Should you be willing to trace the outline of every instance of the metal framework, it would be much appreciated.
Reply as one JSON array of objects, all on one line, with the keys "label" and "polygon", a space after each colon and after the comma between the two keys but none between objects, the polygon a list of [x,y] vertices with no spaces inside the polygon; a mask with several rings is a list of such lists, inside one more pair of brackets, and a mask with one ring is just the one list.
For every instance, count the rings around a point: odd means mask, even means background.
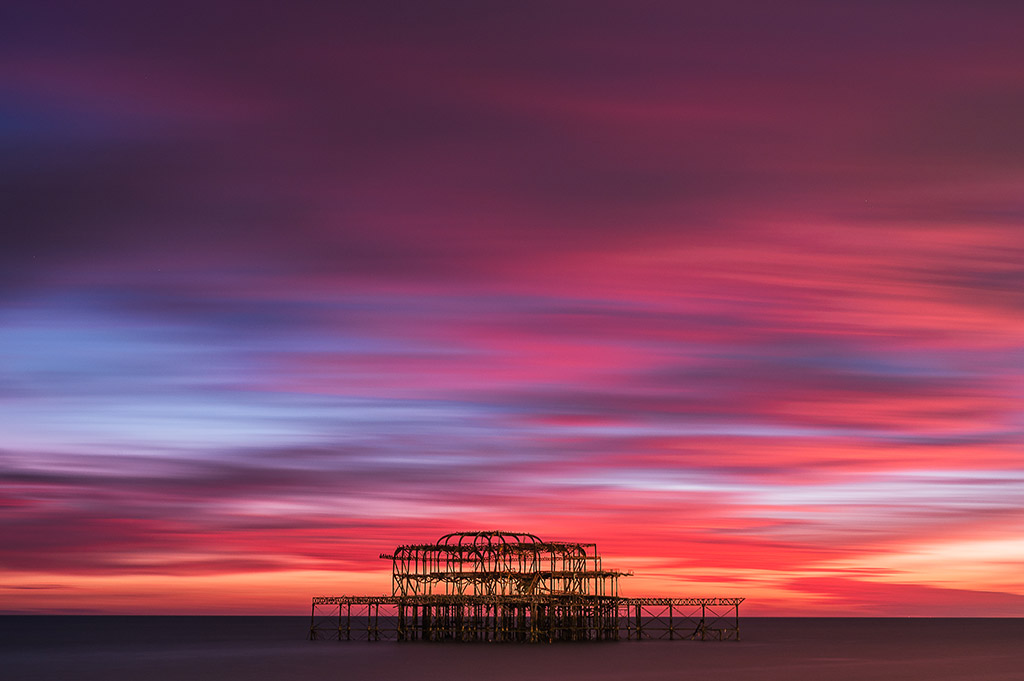
[{"label": "metal framework", "polygon": [[379,557],[392,561],[392,596],[319,596],[313,598],[309,639],[353,640],[533,642],[660,639],[675,640],[739,640],[739,606],[744,598],[623,598],[618,594],[618,578],[632,574],[603,568],[595,544],[544,541],[529,533],[491,531],[451,533],[434,543],[403,545]]}]

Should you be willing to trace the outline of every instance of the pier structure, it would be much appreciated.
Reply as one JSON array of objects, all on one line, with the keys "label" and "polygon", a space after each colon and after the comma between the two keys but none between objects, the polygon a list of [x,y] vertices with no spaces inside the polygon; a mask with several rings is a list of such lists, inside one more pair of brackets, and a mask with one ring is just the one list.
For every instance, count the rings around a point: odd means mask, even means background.
[{"label": "pier structure", "polygon": [[739,640],[739,606],[744,598],[626,598],[619,595],[618,578],[632,574],[604,568],[594,543],[544,541],[529,533],[490,531],[451,533],[434,543],[402,545],[380,558],[392,561],[392,594],[379,596],[318,596],[313,598],[309,638],[314,640],[547,642],[562,641],[663,639],[670,640]]}]

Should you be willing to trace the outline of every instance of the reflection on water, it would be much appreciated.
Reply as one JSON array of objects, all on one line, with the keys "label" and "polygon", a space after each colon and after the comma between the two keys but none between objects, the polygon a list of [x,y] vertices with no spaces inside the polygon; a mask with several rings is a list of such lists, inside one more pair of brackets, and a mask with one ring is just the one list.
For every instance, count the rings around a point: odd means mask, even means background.
[{"label": "reflection on water", "polygon": [[1024,662],[1024,619],[743,619],[742,642],[634,642],[537,645],[513,644],[347,643],[305,640],[310,620],[303,617],[0,617],[0,665],[10,679],[110,679],[254,681],[265,679],[345,679],[349,681],[414,678],[418,681],[587,679],[597,681],[629,679],[679,679],[690,676],[752,680],[818,680],[907,679],[992,681],[1015,678]]}]

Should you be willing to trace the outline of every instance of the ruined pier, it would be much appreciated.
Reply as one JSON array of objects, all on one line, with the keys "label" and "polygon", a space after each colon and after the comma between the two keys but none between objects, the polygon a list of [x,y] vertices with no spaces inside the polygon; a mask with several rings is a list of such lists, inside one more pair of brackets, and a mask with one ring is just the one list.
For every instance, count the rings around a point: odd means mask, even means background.
[{"label": "ruined pier", "polygon": [[422,641],[539,642],[659,639],[672,640],[740,640],[739,606],[744,598],[626,598],[619,595],[618,578],[632,574],[604,568],[594,543],[548,542],[528,533],[491,531],[451,533],[434,543],[404,545],[380,557],[392,561],[392,596],[321,596],[313,597],[309,639],[350,641]]}]

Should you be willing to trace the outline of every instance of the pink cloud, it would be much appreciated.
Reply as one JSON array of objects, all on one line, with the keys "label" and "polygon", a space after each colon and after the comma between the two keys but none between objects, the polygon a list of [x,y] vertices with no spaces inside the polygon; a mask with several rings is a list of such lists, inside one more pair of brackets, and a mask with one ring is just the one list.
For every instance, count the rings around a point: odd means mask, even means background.
[{"label": "pink cloud", "polygon": [[[475,527],[523,529],[554,538],[596,541],[650,593],[709,587],[750,594],[755,613],[883,613],[1019,613],[1019,596],[961,570],[946,585],[903,583],[873,564],[972,536],[999,541],[1019,527],[1024,258],[1018,9],[1003,7],[842,7],[749,3],[730,8],[658,5],[627,13],[596,4],[545,6],[542,20],[527,9],[327,7],[271,16],[229,4],[188,3],[99,16],[68,4],[62,23],[28,5],[14,13],[0,81],[10,92],[1,135],[11,150],[0,170],[11,200],[0,264],[1,529],[22,606],[41,588],[101,610],[290,607],[284,596],[306,598],[287,575],[370,588],[388,567],[375,557],[399,544]],[[244,572],[252,578],[219,598],[212,587]],[[193,596],[167,596],[167,588],[192,584]]]}]

